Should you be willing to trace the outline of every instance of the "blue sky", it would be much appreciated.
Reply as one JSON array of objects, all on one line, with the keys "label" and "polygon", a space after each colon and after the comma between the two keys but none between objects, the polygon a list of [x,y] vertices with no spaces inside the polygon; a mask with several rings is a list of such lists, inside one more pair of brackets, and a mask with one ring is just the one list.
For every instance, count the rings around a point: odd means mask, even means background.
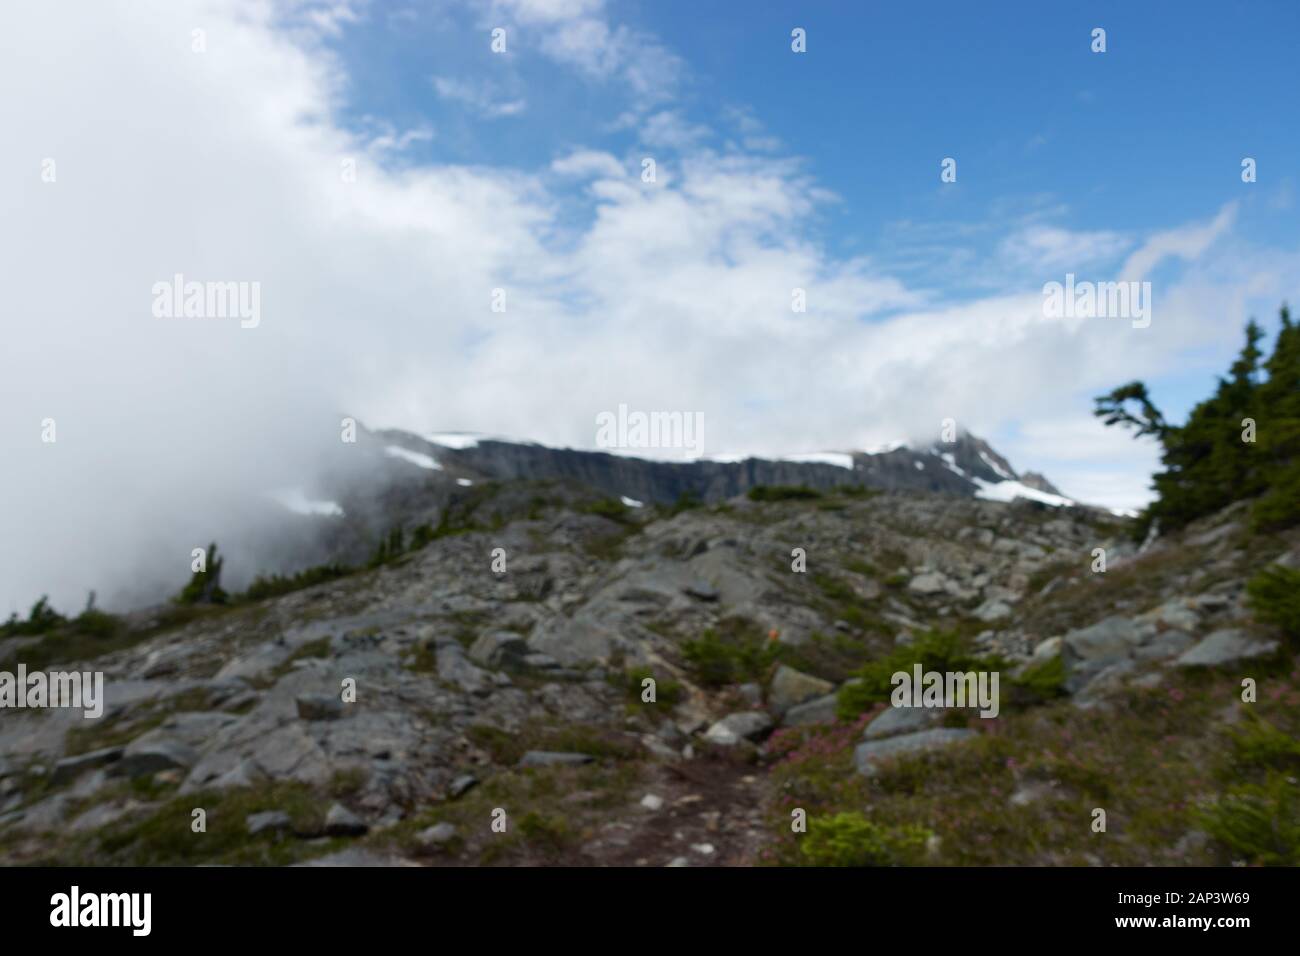
[{"label": "blue sky", "polygon": [[[1100,270],[1117,265],[1142,234],[1212,217],[1227,203],[1239,203],[1235,229],[1252,245],[1294,244],[1296,179],[1295,66],[1300,38],[1300,4],[1260,3],[1236,11],[1208,2],[1054,4],[1015,2],[993,4],[819,3],[703,4],[665,1],[590,5],[671,59],[650,93],[560,62],[534,46],[549,25],[511,17],[511,6],[413,5],[365,13],[331,44],[347,66],[347,120],[361,130],[380,119],[400,129],[432,129],[432,138],[416,142],[399,161],[537,168],[573,148],[637,151],[640,117],[668,114],[696,146],[789,158],[836,198],[806,228],[834,256],[864,256],[944,299],[1037,287],[1037,272],[1000,261],[997,249],[1013,225],[1033,223],[1114,238],[1080,266]],[[1156,387],[1175,417],[1200,398],[1233,349],[1188,345],[1185,371],[1160,376]],[[484,102],[518,110],[504,113],[439,92],[438,78],[483,92]],[[487,34],[494,23],[507,27],[508,55],[492,54]],[[947,156],[958,159],[958,183],[940,184],[937,163]],[[1256,158],[1260,182],[1247,187],[1239,177],[1242,157]],[[789,33],[796,25],[808,31],[808,53],[792,55]],[[1270,321],[1278,304],[1265,296],[1249,303]],[[1093,28],[1106,29],[1106,52],[1091,51]],[[656,143],[656,155],[673,155],[672,144]]]}]

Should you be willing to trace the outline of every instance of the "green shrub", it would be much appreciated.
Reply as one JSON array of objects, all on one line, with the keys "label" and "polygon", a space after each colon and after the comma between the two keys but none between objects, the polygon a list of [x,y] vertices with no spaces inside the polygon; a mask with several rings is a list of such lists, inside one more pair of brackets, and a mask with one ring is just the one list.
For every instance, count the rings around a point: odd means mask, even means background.
[{"label": "green shrub", "polygon": [[773,643],[765,640],[756,628],[744,626],[732,626],[722,630],[707,629],[698,640],[685,641],[681,646],[684,662],[698,684],[710,687],[761,679],[777,658],[778,651]]},{"label": "green shrub", "polygon": [[66,618],[50,607],[47,596],[43,596],[30,608],[27,620],[20,620],[15,613],[0,627],[0,637],[20,636],[28,636],[42,634],[66,623]]},{"label": "green shrub", "polygon": [[646,667],[626,670],[622,675],[614,674],[610,676],[611,681],[622,686],[631,700],[640,703],[643,690],[642,683],[647,677],[655,680],[655,690],[656,702],[672,708],[684,698],[684,689],[681,683],[671,678],[659,676]]},{"label": "green shrub", "polygon": [[1262,621],[1279,626],[1290,638],[1300,638],[1300,572],[1280,565],[1273,565],[1264,569],[1247,583],[1248,598],[1256,617]]},{"label": "green shrub", "polygon": [[1058,654],[1045,661],[1032,664],[1011,682],[1022,703],[1041,703],[1066,695],[1065,683],[1066,675],[1063,657]]},{"label": "green shrub", "polygon": [[177,603],[188,605],[199,604],[225,604],[229,596],[220,586],[220,578],[224,563],[224,559],[218,556],[217,546],[214,542],[209,545],[206,552],[204,570],[193,572],[190,581],[176,598]]},{"label": "green shrub", "polygon": [[697,494],[689,489],[680,493],[677,500],[669,510],[669,515],[676,515],[685,511],[697,509],[703,507],[703,502]]},{"label": "green shrub", "polygon": [[630,508],[619,499],[603,498],[582,508],[582,513],[603,517],[621,523],[629,520]]},{"label": "green shrub", "polygon": [[1300,790],[1295,777],[1279,772],[1270,772],[1263,783],[1247,783],[1232,787],[1213,804],[1200,812],[1200,823],[1207,833],[1227,850],[1233,859],[1261,865],[1290,866],[1300,864]]},{"label": "green shrub", "polygon": [[1234,781],[1253,771],[1286,771],[1294,775],[1300,771],[1300,741],[1259,717],[1252,710],[1244,710],[1242,725],[1230,729],[1231,755],[1219,775]]},{"label": "green shrub", "polygon": [[379,542],[367,563],[367,567],[371,569],[377,568],[390,563],[402,556],[405,551],[403,530],[399,525],[391,529],[386,537]]},{"label": "green shrub", "polygon": [[914,864],[922,860],[931,831],[921,826],[888,827],[876,824],[857,812],[842,812],[826,818],[812,817],[809,821],[809,830],[800,843],[800,852],[803,860],[807,865],[860,867]]},{"label": "green shrub", "polygon": [[794,500],[808,500],[822,498],[821,492],[805,486],[760,486],[752,487],[747,493],[747,497],[751,500],[758,502],[764,502]]},{"label": "green shrub", "polygon": [[844,684],[839,693],[837,715],[851,721],[877,703],[889,700],[893,688],[892,676],[901,670],[910,673],[918,662],[924,671],[945,671],[1002,670],[1004,662],[995,658],[982,658],[972,653],[958,632],[929,631],[917,636],[912,644],[895,648],[886,656],[867,664],[857,674],[858,682]]},{"label": "green shrub", "polygon": [[352,574],[353,569],[343,564],[328,564],[308,568],[287,576],[273,574],[268,576],[259,575],[249,586],[246,592],[240,596],[240,600],[254,601],[286,594]]}]

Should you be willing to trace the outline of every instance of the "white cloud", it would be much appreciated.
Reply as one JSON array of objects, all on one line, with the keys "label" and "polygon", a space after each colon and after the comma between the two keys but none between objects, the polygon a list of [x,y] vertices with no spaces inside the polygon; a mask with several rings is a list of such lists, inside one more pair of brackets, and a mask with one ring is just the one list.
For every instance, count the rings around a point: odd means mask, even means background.
[{"label": "white cloud", "polygon": [[1130,256],[1121,269],[1122,278],[1133,280],[1145,279],[1157,264],[1168,258],[1175,257],[1184,260],[1191,260],[1203,255],[1210,245],[1229,231],[1234,223],[1238,209],[1236,202],[1231,202],[1224,205],[1213,219],[1206,223],[1187,225],[1158,233],[1150,238]]},{"label": "white cloud", "polygon": [[[28,92],[7,102],[0,256],[5,265],[1,498],[13,503],[0,544],[0,613],[48,591],[61,607],[77,606],[92,586],[105,598],[184,583],[191,548],[228,540],[232,570],[247,558],[236,546],[262,523],[251,504],[273,489],[310,487],[322,463],[346,464],[339,413],[422,432],[435,425],[592,448],[596,413],[619,407],[703,411],[709,452],[731,449],[794,455],[931,433],[945,416],[984,433],[1024,419],[1070,420],[1091,390],[1169,368],[1181,348],[1225,341],[1247,282],[1254,291],[1294,285],[1295,259],[1235,257],[1219,272],[1200,259],[1195,276],[1166,291],[1149,330],[1106,321],[1071,324],[1044,320],[1039,293],[944,303],[864,259],[834,256],[813,239],[820,210],[832,199],[792,161],[686,150],[647,184],[610,154],[581,148],[536,171],[384,162],[388,152],[335,121],[346,80],[337,61],[302,34],[279,31],[266,7],[252,0],[221,7],[162,0],[116,7],[86,2],[73,17],[46,4],[16,6],[0,39],[0,85]],[[158,320],[150,314],[151,285],[178,272],[199,280],[260,282],[263,320],[255,330],[221,320]],[[597,4],[528,8],[541,25],[597,14]],[[1089,486],[1048,470],[1066,493],[1088,501]],[[209,52],[191,53],[190,30],[202,21]],[[1017,467],[1035,466],[1030,440],[1010,453]],[[40,443],[41,420],[57,419],[58,443]],[[42,159],[57,161],[57,182],[41,182]],[[793,289],[807,290],[807,313],[791,311]],[[494,288],[506,290],[507,312],[490,311]],[[573,190],[567,176],[596,176],[590,190]],[[340,175],[347,159],[357,159],[355,183]],[[1158,247],[1194,254],[1197,246],[1166,241]]]},{"label": "white cloud", "polygon": [[480,113],[487,118],[496,118],[521,115],[526,109],[526,101],[521,98],[501,99],[488,86],[448,77],[433,76],[431,79],[436,91],[441,98],[460,103]]},{"label": "white cloud", "polygon": [[1113,259],[1131,247],[1132,239],[1111,231],[1074,231],[1056,226],[1033,224],[1019,230],[1002,241],[999,251],[1012,267],[1020,269],[1038,269],[1042,271],[1078,269]]},{"label": "white cloud", "polygon": [[683,72],[683,62],[651,35],[624,25],[612,25],[605,13],[603,0],[495,0],[485,22],[504,19],[517,23],[536,38],[536,47],[555,61],[572,67],[588,77],[604,80],[619,78],[642,99],[643,106],[670,96],[676,88]]}]

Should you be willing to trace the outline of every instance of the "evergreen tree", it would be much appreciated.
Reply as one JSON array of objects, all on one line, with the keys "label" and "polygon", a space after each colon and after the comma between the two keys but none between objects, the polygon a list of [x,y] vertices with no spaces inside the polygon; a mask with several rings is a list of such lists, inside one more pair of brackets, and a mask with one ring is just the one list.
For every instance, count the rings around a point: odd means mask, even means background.
[{"label": "evergreen tree", "polygon": [[1300,332],[1284,305],[1273,353],[1261,368],[1263,330],[1252,320],[1246,325],[1244,346],[1225,378],[1220,378],[1214,394],[1193,408],[1183,426],[1170,425],[1150,399],[1145,384],[1134,381],[1096,399],[1095,413],[1107,424],[1133,428],[1137,437],[1152,436],[1162,443],[1164,470],[1154,476],[1155,502],[1145,511],[1136,533],[1144,537],[1153,521],[1163,530],[1174,530],[1239,500],[1259,497],[1252,514],[1258,527],[1281,527],[1300,521]]},{"label": "evergreen tree", "polygon": [[227,594],[220,586],[220,577],[224,561],[217,553],[217,547],[214,541],[207,549],[204,569],[193,573],[190,581],[178,596],[177,601],[183,604],[209,603],[214,604],[225,604],[228,598]]}]

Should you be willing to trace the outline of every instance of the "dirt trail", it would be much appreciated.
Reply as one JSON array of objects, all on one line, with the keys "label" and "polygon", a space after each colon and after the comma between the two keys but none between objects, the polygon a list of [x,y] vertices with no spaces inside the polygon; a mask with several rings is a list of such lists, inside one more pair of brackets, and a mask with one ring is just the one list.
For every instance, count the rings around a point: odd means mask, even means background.
[{"label": "dirt trail", "polygon": [[[589,866],[663,866],[680,859],[692,866],[751,866],[765,840],[762,818],[764,775],[759,767],[737,765],[721,759],[702,758],[688,762],[652,765],[636,791],[635,801],[627,810],[601,826],[595,838],[578,848],[564,863]],[[638,801],[648,793],[663,799],[657,811],[640,805]]]}]

